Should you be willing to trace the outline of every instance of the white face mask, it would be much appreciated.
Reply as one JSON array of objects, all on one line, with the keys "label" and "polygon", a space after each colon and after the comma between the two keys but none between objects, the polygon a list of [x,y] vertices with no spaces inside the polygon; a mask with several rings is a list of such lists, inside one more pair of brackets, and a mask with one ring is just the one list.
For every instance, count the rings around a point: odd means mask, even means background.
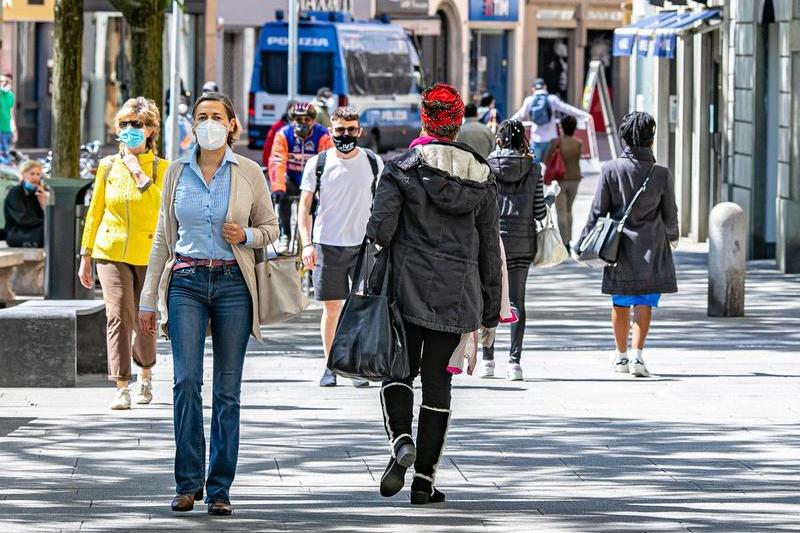
[{"label": "white face mask", "polygon": [[182,115],[185,115],[188,111],[188,105],[184,103],[179,103],[178,106],[178,113]]},{"label": "white face mask", "polygon": [[195,128],[195,132],[198,144],[203,149],[212,151],[217,150],[226,144],[228,138],[229,130],[217,121],[211,119],[207,119],[201,123]]}]

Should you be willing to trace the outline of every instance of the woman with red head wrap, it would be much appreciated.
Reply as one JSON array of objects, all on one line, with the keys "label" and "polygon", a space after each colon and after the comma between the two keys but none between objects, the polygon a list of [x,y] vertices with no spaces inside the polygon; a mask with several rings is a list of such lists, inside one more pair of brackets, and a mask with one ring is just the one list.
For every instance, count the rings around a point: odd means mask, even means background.
[{"label": "woman with red head wrap", "polygon": [[[465,107],[457,90],[445,84],[437,84],[423,92],[420,110],[423,129],[408,151],[386,164],[377,188],[371,217],[367,227],[367,237],[388,250],[392,268],[391,284],[404,325],[411,376],[405,379],[384,382],[381,391],[385,428],[391,445],[391,457],[380,482],[380,494],[386,497],[393,496],[404,487],[406,470],[413,464],[415,473],[411,489],[411,504],[444,502],[445,495],[434,487],[437,466],[441,458],[450,421],[451,379],[447,366],[464,333],[470,333],[482,327],[487,337],[497,324],[500,312],[501,286],[497,192],[493,175],[483,158],[466,145],[453,141],[462,123]],[[413,381],[419,373],[422,378],[422,398],[416,440],[412,439],[413,403]]]}]

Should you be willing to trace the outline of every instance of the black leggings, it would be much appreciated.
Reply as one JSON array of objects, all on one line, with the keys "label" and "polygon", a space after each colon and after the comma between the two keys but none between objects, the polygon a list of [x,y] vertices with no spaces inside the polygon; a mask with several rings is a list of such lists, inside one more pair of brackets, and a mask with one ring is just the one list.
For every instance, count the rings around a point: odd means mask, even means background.
[{"label": "black leggings", "polygon": [[300,193],[298,186],[287,176],[286,181],[286,192],[281,198],[277,206],[280,228],[282,236],[287,236],[291,239],[293,235],[293,229],[291,224],[292,212],[292,205]]},{"label": "black leggings", "polygon": [[409,386],[413,386],[413,382],[417,375],[421,375],[422,387],[422,404],[428,406],[441,409],[449,409],[451,400],[451,381],[452,375],[447,370],[448,363],[460,341],[461,335],[456,333],[449,333],[441,332],[404,322],[406,336],[407,350],[410,362],[411,376],[404,380],[398,380]]},{"label": "black leggings", "polygon": [[[520,362],[526,323],[525,298],[527,280],[531,264],[513,265],[508,269],[509,297],[512,307],[515,311],[519,321],[510,326],[511,346],[509,356],[509,362],[516,363]],[[484,349],[483,356],[484,360],[494,360],[494,346]]]}]

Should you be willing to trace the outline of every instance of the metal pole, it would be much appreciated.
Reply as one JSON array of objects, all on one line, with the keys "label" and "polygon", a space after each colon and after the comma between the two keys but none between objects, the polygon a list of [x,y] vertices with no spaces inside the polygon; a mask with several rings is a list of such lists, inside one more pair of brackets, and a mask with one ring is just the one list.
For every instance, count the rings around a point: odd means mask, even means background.
[{"label": "metal pole", "polygon": [[288,81],[287,86],[288,98],[296,101],[298,89],[297,79],[298,63],[298,31],[299,17],[298,0],[288,0],[288,7]]},{"label": "metal pole", "polygon": [[170,153],[166,155],[171,160],[177,159],[179,148],[179,142],[178,105],[180,96],[179,46],[182,16],[180,6],[178,1],[174,0],[172,4],[172,35],[170,65],[171,73],[170,82],[169,120],[171,131]]}]

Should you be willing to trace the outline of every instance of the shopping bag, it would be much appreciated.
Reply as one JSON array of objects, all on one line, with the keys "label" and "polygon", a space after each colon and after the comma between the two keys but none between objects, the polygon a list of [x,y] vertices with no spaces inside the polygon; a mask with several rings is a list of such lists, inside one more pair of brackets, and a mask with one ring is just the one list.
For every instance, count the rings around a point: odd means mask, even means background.
[{"label": "shopping bag", "polygon": [[405,334],[401,315],[389,283],[390,266],[390,250],[384,247],[378,255],[368,279],[364,284],[363,295],[357,292],[366,257],[367,243],[366,238],[360,250],[350,293],[343,307],[330,352],[328,367],[333,373],[343,377],[375,381],[398,380],[405,379],[411,374],[406,349]]},{"label": "shopping bag", "polygon": [[553,206],[547,207],[547,214],[545,220],[537,233],[537,252],[534,261],[534,266],[541,268],[548,268],[559,265],[569,257],[569,252],[564,244],[558,227],[555,221],[555,216],[553,212]]},{"label": "shopping bag", "polygon": [[301,277],[300,272],[302,264],[297,255],[284,255],[276,254],[272,257],[268,257],[265,249],[255,249],[255,267],[258,297],[259,319],[261,325],[266,325],[284,322],[293,318],[301,313],[309,306],[309,302],[301,287]]}]

